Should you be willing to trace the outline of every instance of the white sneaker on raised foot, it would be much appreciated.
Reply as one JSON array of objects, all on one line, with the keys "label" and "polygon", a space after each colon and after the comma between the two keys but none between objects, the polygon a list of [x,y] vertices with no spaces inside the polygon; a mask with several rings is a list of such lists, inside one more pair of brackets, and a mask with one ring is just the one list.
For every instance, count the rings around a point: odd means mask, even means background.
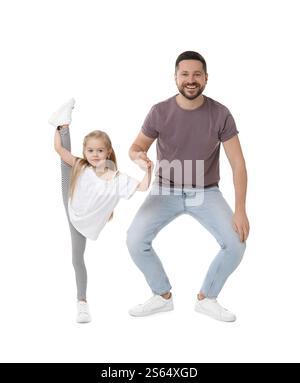
[{"label": "white sneaker on raised foot", "polygon": [[232,313],[226,309],[221,306],[217,301],[216,299],[209,298],[205,298],[201,300],[197,299],[195,306],[195,311],[209,316],[220,321],[231,322],[235,321],[236,320],[236,316]]},{"label": "white sneaker on raised foot", "polygon": [[156,313],[170,311],[174,309],[172,296],[168,299],[166,299],[159,295],[153,295],[151,298],[144,303],[143,304],[139,304],[135,306],[129,310],[129,314],[136,317],[140,317],[154,314]]},{"label": "white sneaker on raised foot", "polygon": [[65,103],[56,111],[52,114],[48,121],[51,124],[56,127],[60,126],[61,125],[70,124],[72,119],[71,120],[72,109],[74,108],[75,100],[76,99],[72,98],[70,100]]},{"label": "white sneaker on raised foot", "polygon": [[91,321],[91,315],[90,315],[88,303],[84,301],[78,301],[77,304],[77,317],[76,319],[77,323],[87,323]]}]

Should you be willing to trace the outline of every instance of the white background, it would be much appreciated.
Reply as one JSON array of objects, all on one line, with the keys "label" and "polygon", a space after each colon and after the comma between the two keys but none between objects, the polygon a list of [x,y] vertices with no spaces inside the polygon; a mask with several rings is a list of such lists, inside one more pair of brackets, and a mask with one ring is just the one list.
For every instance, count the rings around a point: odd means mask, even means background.
[{"label": "white background", "polygon": [[[299,362],[300,269],[299,238],[299,61],[297,38],[300,34],[296,1],[192,1],[162,0],[140,1],[56,1],[1,1],[0,9],[1,67],[0,77],[1,167],[0,362]],[[109,133],[116,151],[120,169],[138,178],[143,174],[128,158],[127,152],[152,105],[177,93],[173,78],[175,58],[184,50],[197,50],[207,59],[209,79],[205,94],[226,105],[235,117],[247,166],[249,180],[247,206],[251,229],[244,260],[227,282],[219,297],[219,302],[237,314],[238,321],[230,324],[218,322],[193,312],[194,301],[209,264],[218,250],[218,245],[212,236],[189,216],[180,217],[161,232],[153,243],[173,284],[175,311],[145,318],[131,318],[127,312],[128,308],[149,298],[152,294],[142,275],[132,262],[125,245],[126,231],[147,193],[138,193],[130,200],[119,203],[113,221],[107,225],[96,242],[89,241],[86,250],[86,262],[88,270],[88,295],[93,321],[86,325],[75,324],[76,293],[68,227],[61,199],[59,158],[53,149],[53,129],[47,122],[49,115],[71,96],[76,99],[71,131],[74,155],[81,155],[82,138],[91,130],[102,129]],[[221,158],[221,191],[230,204],[234,206],[234,192],[230,167],[222,149]],[[149,155],[155,161],[155,145]]]}]

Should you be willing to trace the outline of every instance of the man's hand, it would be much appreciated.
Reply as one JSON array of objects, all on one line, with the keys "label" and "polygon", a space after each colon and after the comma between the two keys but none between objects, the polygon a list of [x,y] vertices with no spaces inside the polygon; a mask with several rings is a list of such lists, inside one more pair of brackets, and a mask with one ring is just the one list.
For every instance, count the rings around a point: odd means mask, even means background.
[{"label": "man's hand", "polygon": [[147,156],[146,152],[141,152],[143,151],[139,152],[138,152],[134,161],[141,169],[145,171],[146,170],[153,167],[153,163],[152,162]]},{"label": "man's hand", "polygon": [[240,241],[243,242],[248,238],[250,228],[248,219],[245,211],[236,211],[233,216],[233,227],[235,231],[239,234]]}]

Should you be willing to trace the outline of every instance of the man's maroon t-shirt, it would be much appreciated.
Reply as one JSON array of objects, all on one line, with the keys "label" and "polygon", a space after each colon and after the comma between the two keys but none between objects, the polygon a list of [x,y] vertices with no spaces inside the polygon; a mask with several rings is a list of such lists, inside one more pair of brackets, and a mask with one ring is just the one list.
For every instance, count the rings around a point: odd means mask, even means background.
[{"label": "man's maroon t-shirt", "polygon": [[147,116],[142,127],[142,132],[148,137],[157,139],[157,157],[159,168],[157,165],[155,182],[167,186],[192,188],[193,187],[202,187],[217,183],[220,179],[219,170],[220,143],[229,139],[239,133],[236,127],[235,122],[229,110],[222,104],[204,95],[204,103],[199,107],[193,110],[182,109],[177,103],[176,96],[174,96],[153,106]]}]

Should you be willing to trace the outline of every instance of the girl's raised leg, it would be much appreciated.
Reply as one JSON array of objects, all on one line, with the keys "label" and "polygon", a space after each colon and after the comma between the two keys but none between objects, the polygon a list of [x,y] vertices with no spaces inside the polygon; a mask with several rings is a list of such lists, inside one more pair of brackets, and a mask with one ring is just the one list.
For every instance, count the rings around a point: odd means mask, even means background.
[{"label": "girl's raised leg", "polygon": [[[68,213],[68,199],[70,182],[72,167],[66,163],[62,159],[61,164],[61,173],[62,191],[63,201],[69,225],[71,235],[72,247],[72,261],[75,272],[77,288],[77,295],[78,301],[86,301],[87,277],[87,273],[84,261],[84,253],[86,245],[86,238],[80,233],[76,230],[70,221]],[[62,146],[71,152],[71,142],[70,138],[69,125],[63,125],[59,131],[60,133]]]}]

